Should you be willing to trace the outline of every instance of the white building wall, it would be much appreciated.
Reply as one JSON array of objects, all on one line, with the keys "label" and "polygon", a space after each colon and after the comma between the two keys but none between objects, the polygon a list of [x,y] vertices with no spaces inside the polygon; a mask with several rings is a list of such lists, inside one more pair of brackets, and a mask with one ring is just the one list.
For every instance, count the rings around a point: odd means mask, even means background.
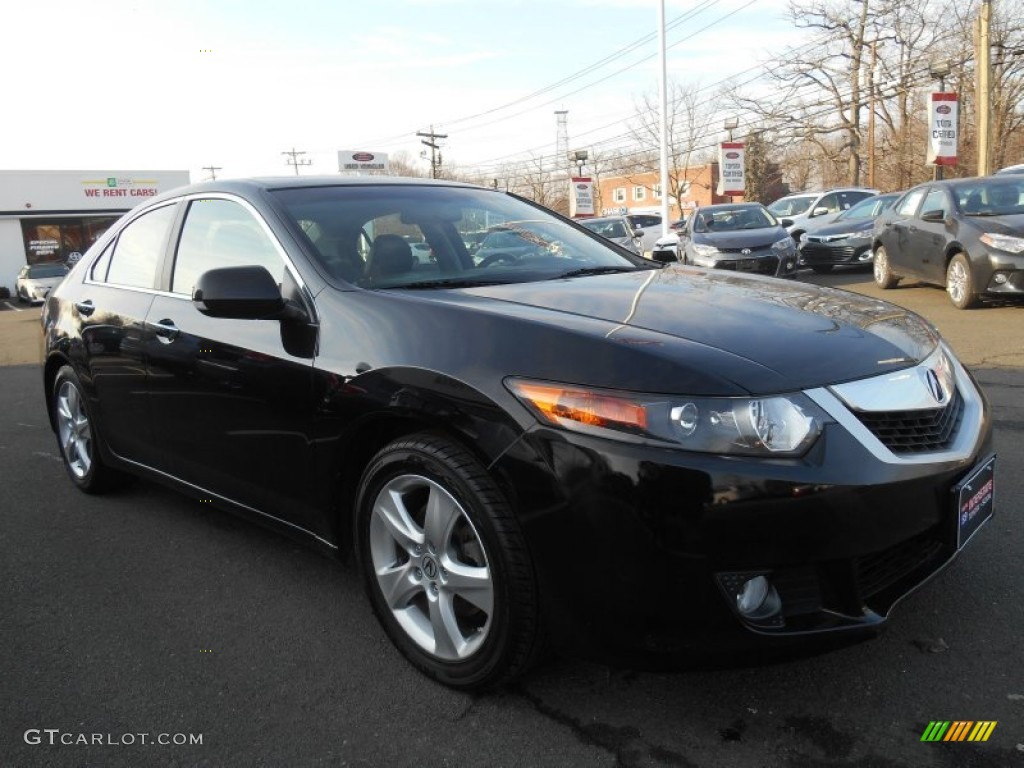
[{"label": "white building wall", "polygon": [[7,287],[13,296],[15,281],[18,273],[26,262],[24,244],[20,220],[16,219],[0,219],[0,286]]}]

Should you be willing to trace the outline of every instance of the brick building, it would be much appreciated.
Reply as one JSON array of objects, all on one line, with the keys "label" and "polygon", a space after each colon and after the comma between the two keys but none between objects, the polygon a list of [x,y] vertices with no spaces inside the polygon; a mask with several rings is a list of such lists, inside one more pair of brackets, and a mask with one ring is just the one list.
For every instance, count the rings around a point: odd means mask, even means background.
[{"label": "brick building", "polygon": [[[658,172],[653,171],[601,177],[598,189],[597,209],[602,215],[623,214],[660,214],[662,202]],[[687,211],[697,207],[711,204],[743,201],[743,197],[729,197],[716,194],[715,189],[718,183],[718,163],[714,162],[703,166],[689,168],[686,174],[687,187],[680,201],[670,200],[669,219],[674,220],[681,217],[681,211]]]}]

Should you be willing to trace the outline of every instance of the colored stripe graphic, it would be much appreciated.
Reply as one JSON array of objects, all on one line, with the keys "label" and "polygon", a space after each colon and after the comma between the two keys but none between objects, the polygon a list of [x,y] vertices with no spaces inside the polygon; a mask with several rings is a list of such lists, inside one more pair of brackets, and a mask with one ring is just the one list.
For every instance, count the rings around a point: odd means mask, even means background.
[{"label": "colored stripe graphic", "polygon": [[951,726],[944,740],[945,741],[962,741],[965,739],[970,727],[973,725],[973,721],[954,721]]},{"label": "colored stripe graphic", "polygon": [[987,741],[991,735],[998,721],[979,721],[968,738],[969,741]]},{"label": "colored stripe graphic", "polygon": [[936,742],[940,741],[953,742],[973,741],[978,742],[988,741],[996,726],[998,721],[930,721],[923,733],[920,740],[924,742]]}]

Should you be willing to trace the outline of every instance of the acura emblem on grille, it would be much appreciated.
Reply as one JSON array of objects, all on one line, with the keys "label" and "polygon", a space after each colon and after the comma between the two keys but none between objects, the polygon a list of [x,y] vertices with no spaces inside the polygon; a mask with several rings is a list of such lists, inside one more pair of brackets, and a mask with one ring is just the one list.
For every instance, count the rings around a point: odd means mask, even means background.
[{"label": "acura emblem on grille", "polygon": [[744,248],[740,251],[742,255],[748,255],[752,252],[750,248]]},{"label": "acura emblem on grille", "polygon": [[934,370],[929,369],[925,376],[925,381],[929,391],[937,403],[944,403],[946,396],[938,376]]}]

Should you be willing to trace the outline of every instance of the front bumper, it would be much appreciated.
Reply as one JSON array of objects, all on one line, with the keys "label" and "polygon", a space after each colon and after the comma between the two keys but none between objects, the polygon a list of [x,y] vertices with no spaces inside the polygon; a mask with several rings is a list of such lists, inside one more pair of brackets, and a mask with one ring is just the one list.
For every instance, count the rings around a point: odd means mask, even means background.
[{"label": "front bumper", "polygon": [[827,243],[811,240],[806,240],[800,244],[800,264],[805,265],[866,265],[871,263],[873,259],[873,254],[870,247],[870,238],[864,239],[835,241]]},{"label": "front bumper", "polygon": [[[980,416],[972,421],[969,448],[943,460],[881,461],[840,423],[830,423],[814,448],[800,460],[766,460],[713,456],[619,442],[537,427],[505,454],[498,467],[513,490],[542,587],[541,596],[549,631],[558,646],[602,658],[648,652],[673,655],[699,649],[759,646],[882,626],[896,603],[930,579],[956,556],[958,523],[954,489],[991,451],[991,427],[987,404],[979,394]],[[769,621],[750,620],[737,612],[736,590],[745,580],[766,574],[781,598],[781,613]]]}]

